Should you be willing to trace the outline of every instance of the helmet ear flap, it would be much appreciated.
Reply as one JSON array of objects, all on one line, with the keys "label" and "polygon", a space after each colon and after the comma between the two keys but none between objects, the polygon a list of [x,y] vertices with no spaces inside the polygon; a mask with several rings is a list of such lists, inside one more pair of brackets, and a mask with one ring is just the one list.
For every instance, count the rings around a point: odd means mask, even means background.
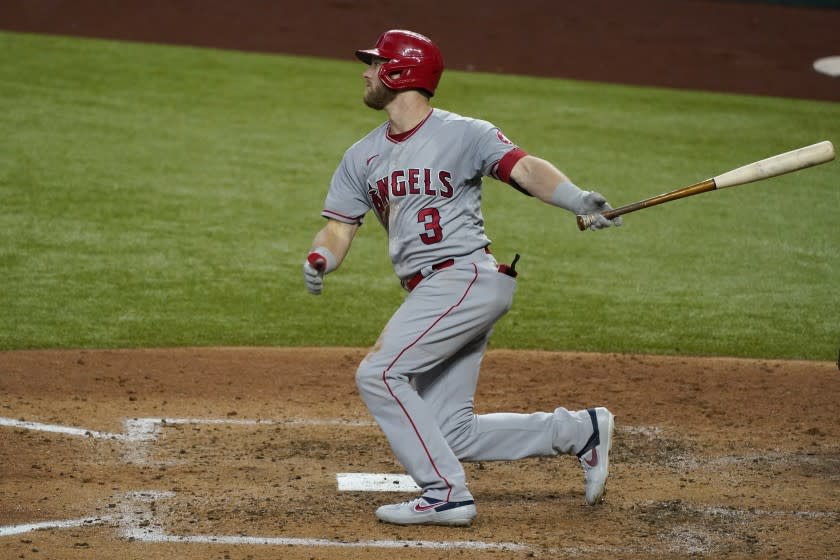
[{"label": "helmet ear flap", "polygon": [[404,70],[392,68],[390,64],[386,63],[381,66],[379,72],[379,78],[384,84],[392,89],[399,89],[400,79],[403,74]]},{"label": "helmet ear flap", "polygon": [[391,60],[382,64],[379,70],[378,75],[381,81],[388,87],[395,90],[408,89],[404,86],[410,79],[412,70],[411,66]]}]

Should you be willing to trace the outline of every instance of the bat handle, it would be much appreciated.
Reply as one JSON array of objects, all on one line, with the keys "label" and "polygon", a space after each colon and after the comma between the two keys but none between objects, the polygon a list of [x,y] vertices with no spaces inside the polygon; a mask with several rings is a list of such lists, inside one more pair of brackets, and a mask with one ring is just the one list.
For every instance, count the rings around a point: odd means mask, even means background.
[{"label": "bat handle", "polygon": [[[583,231],[590,227],[593,221],[593,215],[577,215],[576,218],[577,224],[580,231]],[[606,218],[611,220],[625,213],[621,211],[621,208],[616,208],[618,209],[608,210],[600,214]]]}]

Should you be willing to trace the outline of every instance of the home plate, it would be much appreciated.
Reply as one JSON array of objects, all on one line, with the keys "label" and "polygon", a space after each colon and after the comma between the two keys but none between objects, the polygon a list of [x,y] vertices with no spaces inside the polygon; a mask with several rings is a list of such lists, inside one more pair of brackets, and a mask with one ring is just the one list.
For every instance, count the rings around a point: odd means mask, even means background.
[{"label": "home plate", "polygon": [[409,475],[399,474],[364,473],[336,473],[338,491],[362,491],[385,492],[416,492],[421,490]]}]

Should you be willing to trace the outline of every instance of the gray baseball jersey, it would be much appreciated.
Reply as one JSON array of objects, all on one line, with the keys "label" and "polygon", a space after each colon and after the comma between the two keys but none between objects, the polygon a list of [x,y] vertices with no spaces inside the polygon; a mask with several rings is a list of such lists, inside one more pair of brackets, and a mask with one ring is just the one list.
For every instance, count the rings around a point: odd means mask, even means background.
[{"label": "gray baseball jersey", "polygon": [[372,209],[389,234],[389,254],[397,276],[404,279],[422,269],[451,257],[466,255],[489,244],[480,207],[483,175],[507,181],[512,167],[525,153],[510,142],[499,129],[488,122],[464,117],[435,108],[425,120],[412,130],[400,135],[390,134],[387,122],[376,129],[348,149],[333,177],[322,216],[349,223],[361,223],[365,214]]},{"label": "gray baseball jersey", "polygon": [[448,501],[471,500],[460,460],[498,460],[578,452],[593,432],[588,412],[557,408],[553,412],[473,414],[473,401],[480,366],[493,326],[510,309],[517,280],[501,271],[489,251],[480,205],[483,176],[492,176],[508,183],[513,165],[526,155],[490,123],[434,109],[422,123],[402,135],[391,134],[386,122],[347,150],[333,177],[322,216],[347,223],[360,223],[371,209],[388,232],[390,256],[396,272],[410,292],[389,321],[376,344],[355,373],[360,394],[387,438],[396,456],[427,497]]}]

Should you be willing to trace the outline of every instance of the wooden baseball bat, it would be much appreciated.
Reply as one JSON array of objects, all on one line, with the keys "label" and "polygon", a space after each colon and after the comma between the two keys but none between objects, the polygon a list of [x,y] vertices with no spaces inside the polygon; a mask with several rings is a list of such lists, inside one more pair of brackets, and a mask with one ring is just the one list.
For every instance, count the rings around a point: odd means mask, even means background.
[{"label": "wooden baseball bat", "polygon": [[[603,216],[610,219],[632,212],[671,201],[718,189],[737,186],[773,177],[828,162],[835,158],[834,145],[829,141],[822,142],[780,154],[742,166],[709,179],[617,208],[603,212]],[[582,231],[588,228],[593,220],[593,215],[577,215],[578,228]]]}]

